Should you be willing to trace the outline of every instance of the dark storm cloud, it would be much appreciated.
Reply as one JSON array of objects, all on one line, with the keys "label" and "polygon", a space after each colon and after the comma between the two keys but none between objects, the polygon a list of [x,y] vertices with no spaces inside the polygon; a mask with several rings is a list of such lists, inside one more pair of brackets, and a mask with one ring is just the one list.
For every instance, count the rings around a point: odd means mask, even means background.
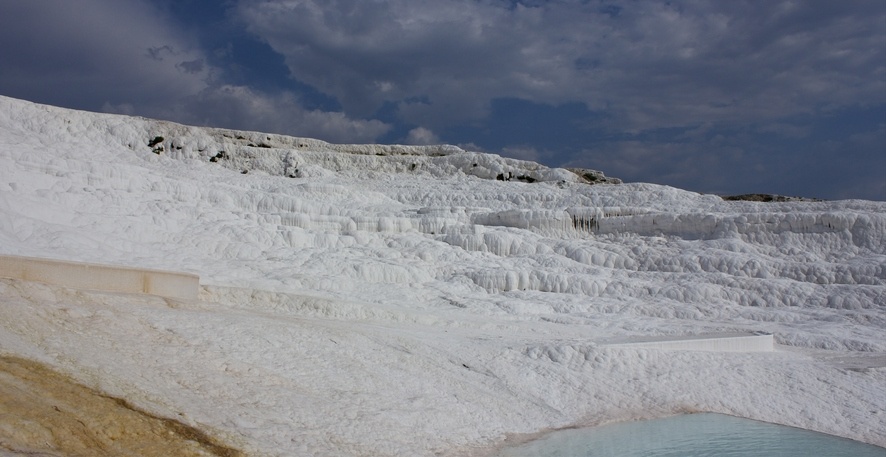
[{"label": "dark storm cloud", "polygon": [[136,103],[154,99],[167,99],[198,91],[205,87],[206,74],[200,71],[184,75],[175,67],[179,63],[199,59],[202,55],[180,34],[163,24],[156,13],[148,4],[136,1],[114,2],[96,0],[68,1],[44,0],[21,1],[3,0],[0,4],[0,17],[8,18],[0,29],[0,87],[5,95],[27,97],[32,100],[77,105],[84,108],[97,109],[105,102],[123,102]]},{"label": "dark storm cloud", "polygon": [[194,74],[198,74],[204,71],[204,59],[196,59],[191,61],[184,61],[177,64],[176,67],[183,71],[187,73]]},{"label": "dark storm cloud", "polygon": [[403,116],[437,128],[488,114],[490,100],[510,97],[554,105],[578,100],[591,109],[610,112],[611,128],[632,131],[712,122],[757,122],[802,112],[883,98],[886,89],[883,38],[884,8],[876,2],[740,2],[686,1],[610,4],[603,2],[535,2],[407,0],[374,1],[348,0],[240,1],[238,15],[247,27],[284,56],[293,76],[337,97],[348,112],[371,113],[390,100],[399,104]]},{"label": "dark storm cloud", "polygon": [[[702,191],[723,193],[768,192],[836,198],[856,196],[886,200],[886,146],[880,126],[886,116],[886,3],[863,1],[668,1],[620,2],[594,1],[410,0],[241,0],[232,12],[243,26],[282,55],[292,77],[336,98],[347,113],[363,116],[384,115],[391,122],[418,128],[427,137],[560,165],[593,167],[630,180],[659,182]],[[413,133],[386,140],[414,142]]]},{"label": "dark storm cloud", "polygon": [[[427,96],[434,106],[428,117],[440,117],[457,122],[467,116],[483,116],[484,101],[474,102],[477,93],[484,97],[507,94],[495,89],[503,83],[498,69],[512,65],[516,50],[497,29],[485,27],[491,15],[506,13],[498,7],[477,11],[458,2],[382,2],[335,1],[331,2],[243,2],[238,12],[248,29],[267,41],[276,50],[285,56],[288,67],[294,77],[336,97],[348,111],[370,115],[388,100],[406,105],[413,103],[421,109],[424,103],[415,101],[416,96]],[[448,111],[439,108],[445,102],[456,108]]]},{"label": "dark storm cloud", "polygon": [[172,47],[168,45],[163,46],[155,47],[151,47],[147,49],[148,56],[154,60],[162,61],[166,55],[171,55],[175,53]]},{"label": "dark storm cloud", "polygon": [[626,180],[656,182],[711,193],[773,192],[800,196],[886,198],[886,3],[875,1],[744,1],[689,0],[628,2],[589,0],[156,0],[0,0],[0,94],[65,106],[155,117],[182,122],[312,136],[335,142],[451,143],[552,164],[597,168]]},{"label": "dark storm cloud", "polygon": [[287,92],[271,94],[264,93],[242,86],[224,85],[206,89],[201,92],[172,102],[166,109],[166,114],[188,124],[202,125],[268,132],[285,132],[315,138],[321,138],[334,142],[342,142],[371,143],[391,127],[377,120],[355,120],[349,118],[340,112],[330,112],[304,109],[297,96]]},{"label": "dark storm cloud", "polygon": [[588,147],[565,155],[564,165],[575,166],[598,165],[610,175],[664,183],[681,188],[720,194],[765,193],[832,199],[853,198],[886,199],[886,121],[882,106],[865,110],[850,109],[814,117],[797,125],[784,124],[719,127],[708,124],[692,130],[667,129],[621,138],[588,142]]},{"label": "dark storm cloud", "polygon": [[190,123],[262,130],[303,135],[317,135],[336,141],[372,141],[390,128],[379,121],[352,120],[342,113],[303,109],[298,97],[288,92],[268,93],[242,86],[225,84],[222,70],[210,65],[208,57],[198,42],[181,24],[147,1],[85,0],[0,0],[0,17],[7,19],[0,30],[0,94],[46,103],[91,110],[140,115]]}]

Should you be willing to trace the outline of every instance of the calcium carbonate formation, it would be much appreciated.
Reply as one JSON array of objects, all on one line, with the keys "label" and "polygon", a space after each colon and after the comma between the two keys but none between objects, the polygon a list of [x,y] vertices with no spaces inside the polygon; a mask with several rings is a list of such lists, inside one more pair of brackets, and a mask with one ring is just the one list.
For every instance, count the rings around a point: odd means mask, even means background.
[{"label": "calcium carbonate formation", "polygon": [[[162,417],[174,417],[215,434],[254,455],[486,456],[507,440],[544,430],[697,411],[716,412],[796,426],[886,446],[886,371],[886,203],[869,201],[771,202],[732,201],[658,185],[619,182],[591,172],[561,169],[448,146],[336,145],[308,138],[187,126],[147,119],[73,111],[0,97],[0,254],[176,271],[200,276],[201,287],[196,301],[87,290],[0,278],[0,351],[46,363],[93,387]],[[614,345],[609,343],[754,333],[772,335],[774,351],[690,351],[670,345]]]}]

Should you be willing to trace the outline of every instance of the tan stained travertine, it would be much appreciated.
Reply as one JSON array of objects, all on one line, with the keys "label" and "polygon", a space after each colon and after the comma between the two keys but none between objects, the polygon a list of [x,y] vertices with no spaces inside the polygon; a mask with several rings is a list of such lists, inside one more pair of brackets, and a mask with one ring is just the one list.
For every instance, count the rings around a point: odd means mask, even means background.
[{"label": "tan stained travertine", "polygon": [[0,277],[40,282],[73,288],[126,293],[143,293],[184,300],[196,300],[199,289],[199,277],[193,274],[108,265],[16,256],[0,255]]},{"label": "tan stained travertine", "polygon": [[156,416],[136,408],[123,399],[107,396],[80,384],[40,363],[16,357],[0,357],[0,454],[79,457],[142,456],[146,457],[203,456],[242,457],[242,452],[222,444],[204,432],[176,420]]}]

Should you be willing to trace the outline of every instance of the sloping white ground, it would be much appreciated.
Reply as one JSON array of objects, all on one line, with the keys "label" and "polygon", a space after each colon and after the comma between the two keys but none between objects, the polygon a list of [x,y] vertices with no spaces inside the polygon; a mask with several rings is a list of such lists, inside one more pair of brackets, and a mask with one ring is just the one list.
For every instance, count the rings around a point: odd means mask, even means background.
[{"label": "sloping white ground", "polygon": [[[179,301],[143,296],[78,291],[0,279],[0,352],[37,359],[146,409],[207,428],[253,453],[272,455],[483,455],[511,434],[692,411],[713,411],[817,430],[886,446],[886,370],[876,363],[846,366],[832,360],[881,360],[886,343],[886,203],[865,201],[766,203],[735,202],[651,184],[588,186],[568,171],[447,147],[341,146],[308,139],[189,127],[144,119],[77,112],[0,97],[0,253],[198,273],[204,286],[199,301]],[[601,342],[616,339],[755,331],[772,333],[780,347],[772,353],[710,353],[603,347]]]}]

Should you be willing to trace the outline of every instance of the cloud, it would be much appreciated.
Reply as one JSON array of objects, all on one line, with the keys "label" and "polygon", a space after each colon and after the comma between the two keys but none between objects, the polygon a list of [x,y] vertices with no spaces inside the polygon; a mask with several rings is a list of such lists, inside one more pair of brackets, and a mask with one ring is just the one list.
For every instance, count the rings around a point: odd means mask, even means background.
[{"label": "cloud", "polygon": [[603,139],[578,151],[568,153],[561,165],[599,169],[610,175],[631,182],[654,182],[702,192],[720,194],[766,193],[819,198],[863,198],[886,201],[886,157],[883,153],[883,146],[886,142],[886,124],[879,118],[865,114],[860,122],[858,111],[852,109],[808,123],[809,131],[782,126],[771,129],[752,126],[730,129],[720,128],[674,129],[612,140]]},{"label": "cloud", "polygon": [[155,60],[160,61],[164,60],[164,56],[174,54],[174,49],[168,45],[163,45],[165,46],[149,47],[147,51],[148,56]]},{"label": "cloud", "polygon": [[542,155],[538,152],[536,148],[529,146],[513,146],[509,147],[502,148],[502,154],[508,157],[524,160],[533,161],[540,161]]},{"label": "cloud", "polygon": [[[270,94],[257,91],[246,86],[223,85],[206,88],[200,92],[160,105],[145,105],[141,107],[141,114],[164,119],[171,119],[187,124],[286,134],[314,138],[321,138],[331,142],[346,143],[370,143],[390,129],[389,125],[377,120],[353,120],[342,113],[304,109],[295,94],[287,92]],[[107,104],[102,108],[106,111],[122,114],[132,114],[134,110],[131,104],[112,105]]]},{"label": "cloud", "polygon": [[666,183],[692,189],[735,192],[741,185],[756,193],[772,182],[782,186],[773,192],[813,195],[856,195],[883,199],[883,132],[870,125],[870,118],[882,123],[886,97],[886,6],[882,2],[817,0],[756,2],[684,0],[615,3],[604,0],[230,0],[224,1],[114,0],[0,0],[0,17],[6,19],[0,33],[0,93],[43,103],[161,118],[181,122],[315,137],[336,142],[402,141],[416,144],[451,142],[473,149],[563,165],[591,167],[625,179]]},{"label": "cloud", "polygon": [[0,86],[5,94],[34,100],[83,108],[97,109],[104,103],[138,103],[154,99],[167,100],[197,92],[206,87],[211,75],[209,69],[193,64],[203,60],[203,54],[186,35],[170,26],[149,3],[135,0],[124,2],[98,0],[85,0],[74,2],[59,0],[37,0],[22,2],[3,0],[0,4],[0,16],[8,19],[0,31],[0,60],[4,62],[0,71]]},{"label": "cloud", "polygon": [[[807,175],[795,171],[802,164],[796,155],[781,157],[770,148],[758,143],[744,141],[735,136],[717,138],[716,136],[707,141],[686,142],[675,138],[658,139],[641,139],[603,142],[573,154],[563,166],[587,168],[601,170],[608,176],[619,178],[629,182],[646,182],[662,184],[703,193],[722,195],[733,195],[749,193],[765,193],[809,197],[821,197],[830,190],[821,185],[826,183],[809,181]],[[782,176],[781,180],[772,180],[773,175]]]},{"label": "cloud", "polygon": [[808,137],[811,133],[811,127],[807,125],[800,126],[783,123],[773,123],[758,127],[759,132],[767,132],[774,133],[783,137],[787,138],[800,139]]},{"label": "cloud", "polygon": [[531,2],[455,0],[400,0],[378,1],[348,0],[241,0],[235,13],[246,28],[282,54],[293,77],[339,99],[346,112],[368,117],[387,102],[398,104],[402,118],[435,129],[487,116],[492,99],[513,98],[554,105],[580,101],[593,111],[608,112],[608,129],[636,132],[650,129],[716,123],[754,123],[817,110],[885,99],[886,52],[881,44],[886,11],[874,2],[789,1],[757,2],[676,1],[668,2],[638,2],[617,6],[602,2]]},{"label": "cloud", "polygon": [[404,141],[405,144],[418,145],[424,145],[439,144],[440,142],[439,138],[429,129],[422,127],[416,127],[408,132],[407,136]]},{"label": "cloud", "polygon": [[183,61],[177,64],[176,63],[176,68],[186,73],[193,74],[197,74],[202,73],[205,67],[203,59],[196,59],[191,61]]},{"label": "cloud", "polygon": [[[447,113],[454,119],[462,118],[466,109],[475,115],[483,115],[483,100],[475,104],[471,96],[480,87],[488,92],[498,79],[489,73],[488,59],[506,65],[513,53],[486,54],[491,45],[486,42],[505,38],[489,36],[483,31],[491,16],[498,13],[499,8],[481,7],[482,11],[454,2],[403,1],[369,2],[344,0],[332,2],[295,1],[291,2],[241,2],[237,14],[249,30],[266,41],[286,58],[286,62],[294,77],[336,97],[348,112],[370,115],[386,101],[409,103],[410,96],[432,94],[431,102],[439,104],[444,96],[461,109],[463,114]],[[463,90],[452,90],[461,83],[470,85]],[[416,123],[423,124],[422,119],[415,119]]]},{"label": "cloud", "polygon": [[76,2],[57,0],[36,0],[24,2],[0,0],[0,17],[13,18],[0,29],[0,89],[3,94],[45,103],[125,114],[146,116],[187,123],[310,136],[332,141],[355,142],[372,142],[391,127],[380,121],[353,119],[343,113],[304,109],[299,98],[290,92],[267,93],[246,86],[225,83],[223,70],[211,65],[210,53],[204,52],[194,38],[177,26],[177,21],[145,1],[84,0]]}]

